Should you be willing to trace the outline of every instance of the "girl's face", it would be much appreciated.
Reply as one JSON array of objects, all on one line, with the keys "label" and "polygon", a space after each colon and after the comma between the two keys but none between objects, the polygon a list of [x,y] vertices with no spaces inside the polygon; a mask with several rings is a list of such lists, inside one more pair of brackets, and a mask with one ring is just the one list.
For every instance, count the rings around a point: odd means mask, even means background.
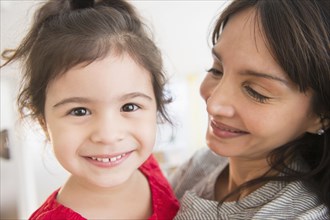
[{"label": "girl's face", "polygon": [[69,70],[63,75],[49,84],[46,95],[45,110],[45,117],[46,127],[57,158],[64,168],[71,173],[72,177],[84,184],[102,187],[112,187],[117,186],[127,181],[143,162],[150,156],[155,142],[157,113],[156,104],[150,73],[139,65],[126,53],[119,56],[109,55],[101,60],[97,60],[88,65],[79,65]]},{"label": "girl's face", "polygon": [[276,62],[268,50],[255,19],[254,9],[250,9],[241,12],[230,18],[223,31],[218,42],[212,50],[214,63],[201,85],[200,89],[201,95],[206,102],[209,121],[206,138],[209,147],[218,154],[229,157],[249,160],[264,159],[270,151],[297,138],[307,132],[315,132],[319,127],[319,119],[312,113],[311,102],[312,92],[301,93],[295,84],[291,82],[281,67]]}]

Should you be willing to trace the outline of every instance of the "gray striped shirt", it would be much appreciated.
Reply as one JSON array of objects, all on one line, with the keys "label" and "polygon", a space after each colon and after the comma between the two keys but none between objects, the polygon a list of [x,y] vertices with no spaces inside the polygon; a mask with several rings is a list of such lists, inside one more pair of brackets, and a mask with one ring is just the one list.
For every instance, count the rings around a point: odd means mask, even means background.
[{"label": "gray striped shirt", "polygon": [[[218,202],[214,200],[214,190],[217,177],[228,164],[227,159],[216,155],[207,148],[200,150],[171,176],[170,181],[177,196],[180,200],[181,206],[175,220],[200,220],[223,219],[237,220],[240,219],[275,219],[304,219],[317,220],[330,219],[327,207],[319,202],[316,195],[308,191],[300,181],[296,181],[288,184],[283,182],[273,181],[269,182],[260,188],[256,190],[238,202],[225,202],[219,207]],[[298,170],[305,169],[303,161],[296,161],[291,167]]]}]

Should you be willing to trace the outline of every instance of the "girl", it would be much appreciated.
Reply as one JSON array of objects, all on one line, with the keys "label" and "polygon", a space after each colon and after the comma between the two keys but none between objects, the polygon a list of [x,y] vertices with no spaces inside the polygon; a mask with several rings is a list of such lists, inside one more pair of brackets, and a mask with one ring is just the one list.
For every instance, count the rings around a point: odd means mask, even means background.
[{"label": "girl", "polygon": [[172,183],[176,194],[180,199],[181,207],[176,219],[329,219],[330,197],[330,133],[329,129],[330,109],[330,0],[234,0],[224,11],[216,23],[213,33],[213,64],[201,85],[200,92],[206,104],[209,120],[206,138],[209,149],[203,149],[197,153],[174,174]]},{"label": "girl", "polygon": [[161,120],[169,121],[164,105],[171,100],[164,95],[165,76],[162,69],[161,54],[148,35],[144,25],[131,5],[121,0],[82,1],[52,0],[47,2],[37,11],[34,23],[30,31],[16,51],[6,63],[19,59],[23,59],[25,67],[22,89],[18,99],[20,112],[24,115],[28,112],[43,128],[52,144],[56,157],[64,168],[72,174],[62,187],[54,192],[40,208],[33,213],[31,219],[172,219],[178,209],[178,204],[155,159],[151,154],[155,141],[158,111]]}]

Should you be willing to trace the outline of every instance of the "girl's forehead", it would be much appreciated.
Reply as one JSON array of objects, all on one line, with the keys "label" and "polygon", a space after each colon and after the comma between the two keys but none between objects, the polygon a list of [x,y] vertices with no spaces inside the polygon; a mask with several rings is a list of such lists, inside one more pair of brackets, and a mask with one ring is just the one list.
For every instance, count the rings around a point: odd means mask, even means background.
[{"label": "girl's forehead", "polygon": [[[127,53],[117,54],[113,54],[111,53],[106,56],[96,60],[87,62],[83,62],[76,65],[64,72],[61,76],[54,80],[54,82],[59,81],[74,81],[78,84],[84,82],[83,79],[87,79],[91,82],[89,83],[96,82],[101,85],[104,81],[108,80],[112,82],[115,81],[121,84],[137,84],[141,82],[151,82],[150,77],[151,73],[138,63]],[[142,78],[145,80],[129,80],[135,78],[137,79]]]},{"label": "girl's forehead", "polygon": [[87,99],[89,103],[120,103],[126,100],[140,97],[145,100],[149,100],[155,104],[156,101],[151,78],[150,77],[150,73],[145,69],[139,65],[127,54],[123,54],[122,56],[114,56],[110,55],[101,60],[97,60],[87,65],[78,65],[70,69],[57,79],[52,82],[49,86],[46,95],[48,101],[45,103],[61,103],[65,100],[73,101],[71,100],[84,100],[85,103]]}]

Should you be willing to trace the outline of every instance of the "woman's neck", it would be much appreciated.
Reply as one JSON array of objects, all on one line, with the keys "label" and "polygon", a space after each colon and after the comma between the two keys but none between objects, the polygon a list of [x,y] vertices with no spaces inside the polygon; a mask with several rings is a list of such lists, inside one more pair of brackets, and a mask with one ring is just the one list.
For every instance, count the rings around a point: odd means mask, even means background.
[{"label": "woman's neck", "polygon": [[[265,159],[249,161],[250,160],[243,160],[235,158],[229,158],[229,164],[227,168],[218,176],[216,183],[215,190],[216,200],[224,200],[225,196],[234,191],[241,185],[249,181],[262,176],[268,171],[270,167]],[[261,183],[249,188],[242,191],[241,194],[235,194],[229,197],[224,201],[235,201],[239,199],[243,198],[263,185],[265,183]]]}]

